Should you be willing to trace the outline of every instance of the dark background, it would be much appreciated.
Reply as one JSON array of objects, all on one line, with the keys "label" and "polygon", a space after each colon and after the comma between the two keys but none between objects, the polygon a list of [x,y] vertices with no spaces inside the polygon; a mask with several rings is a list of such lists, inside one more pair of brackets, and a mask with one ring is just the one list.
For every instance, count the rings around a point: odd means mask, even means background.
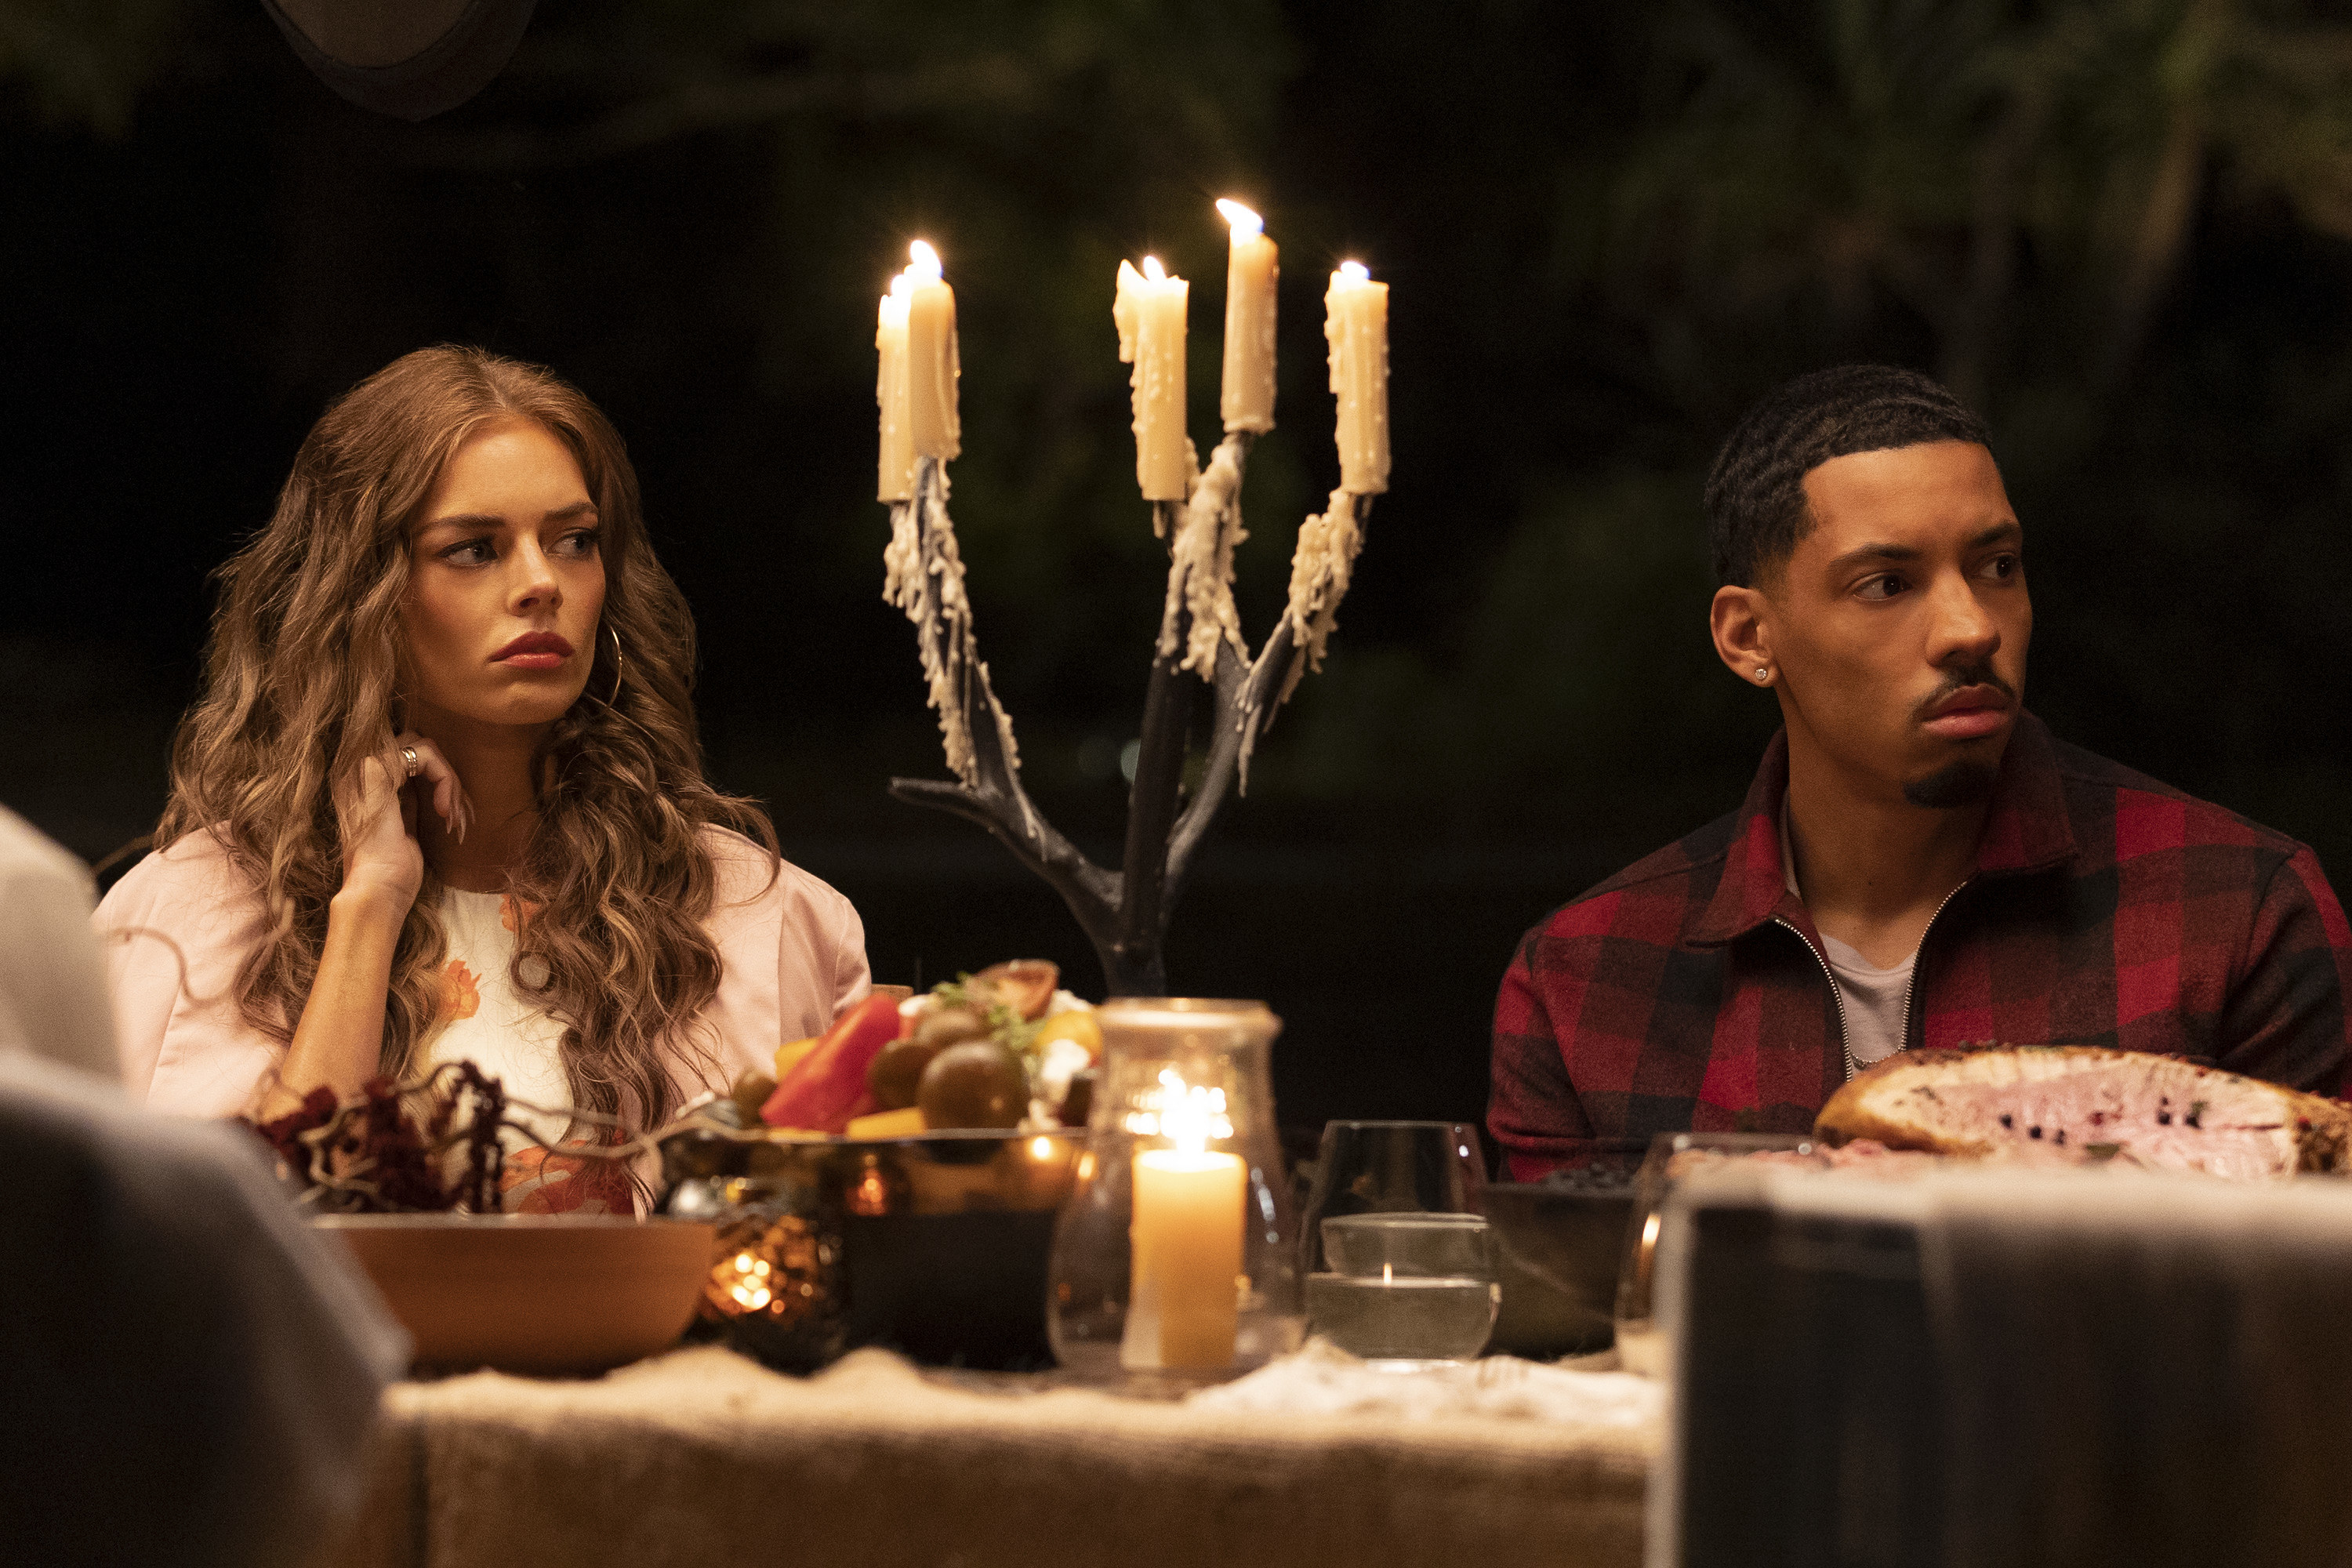
[{"label": "dark background", "polygon": [[265,516],[297,442],[330,396],[409,348],[465,340],[553,364],[604,405],[633,445],[659,549],[698,610],[705,739],[717,782],[768,802],[789,856],[843,888],[864,912],[877,978],[925,983],[1012,954],[1049,956],[1097,993],[1093,956],[1055,897],[977,830],[887,800],[887,777],[943,773],[906,622],[879,599],[886,513],[872,501],[874,299],[917,235],[939,244],[960,297],[966,454],[953,472],[981,636],[1047,814],[1109,859],[1164,571],[1133,476],[1108,300],[1116,260],[1151,250],[1194,281],[1192,429],[1213,437],[1224,241],[1211,197],[1251,199],[1283,247],[1281,425],[1251,463],[1241,602],[1254,637],[1278,609],[1297,521],[1336,480],[1318,295],[1336,260],[1356,256],[1392,285],[1394,467],[1329,659],[1274,731],[1173,925],[1176,989],[1265,997],[1286,1020],[1276,1084],[1287,1123],[1339,1115],[1478,1115],[1492,990],[1517,935],[1581,887],[1735,805],[1777,714],[1719,668],[1706,644],[1699,476],[1740,408],[1784,375],[1857,357],[1929,369],[1987,413],[2027,536],[2038,615],[2031,701],[2064,735],[2312,842],[2338,882],[2352,869],[2345,506],[2352,437],[2352,31],[2339,7],[2289,4],[1527,4],[1493,0],[1011,0],[841,5],[548,0],[504,77],[463,110],[413,126],[349,107],[304,72],[257,5],[229,0],[0,0],[0,798],[92,860],[151,826],[207,619],[207,574]]}]

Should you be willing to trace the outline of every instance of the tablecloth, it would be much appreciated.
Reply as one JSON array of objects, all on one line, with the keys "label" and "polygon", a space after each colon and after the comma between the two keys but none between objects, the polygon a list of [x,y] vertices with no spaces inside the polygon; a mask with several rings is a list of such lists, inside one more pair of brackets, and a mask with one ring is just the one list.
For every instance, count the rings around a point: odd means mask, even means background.
[{"label": "tablecloth", "polygon": [[812,1379],[781,1376],[718,1347],[697,1347],[588,1381],[534,1380],[487,1373],[395,1386],[388,1394],[368,1508],[334,1568],[511,1568],[529,1563],[597,1564],[933,1564],[963,1568],[1455,1563],[1627,1568],[1641,1562],[1644,1478],[1659,1440],[1655,1426],[1436,1415],[1416,1418],[1207,1408],[1009,1382],[989,1390],[949,1385],[882,1352],[860,1352]]}]

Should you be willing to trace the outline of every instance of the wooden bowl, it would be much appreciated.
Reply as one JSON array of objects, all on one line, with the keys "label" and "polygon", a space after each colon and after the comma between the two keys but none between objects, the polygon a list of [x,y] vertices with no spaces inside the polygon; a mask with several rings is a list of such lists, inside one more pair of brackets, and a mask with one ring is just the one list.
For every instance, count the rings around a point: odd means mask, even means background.
[{"label": "wooden bowl", "polygon": [[436,1369],[482,1367],[527,1373],[585,1373],[604,1371],[662,1351],[676,1342],[689,1322],[713,1254],[716,1234],[710,1224],[606,1215],[320,1215],[313,1225],[341,1237],[414,1340],[414,1364]]}]

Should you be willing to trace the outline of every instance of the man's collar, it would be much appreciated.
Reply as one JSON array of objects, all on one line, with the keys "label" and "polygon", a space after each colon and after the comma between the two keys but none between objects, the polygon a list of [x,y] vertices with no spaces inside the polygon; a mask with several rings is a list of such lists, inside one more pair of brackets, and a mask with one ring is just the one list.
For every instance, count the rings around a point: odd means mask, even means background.
[{"label": "man's collar", "polygon": [[[2045,869],[2069,861],[2077,851],[2047,726],[2021,709],[2003,757],[1977,850],[1973,876],[2001,876]],[[1693,945],[1721,945],[1745,934],[1780,915],[1801,920],[1802,907],[1787,889],[1779,825],[1788,785],[1788,744],[1785,730],[1774,735],[1738,817],[1719,886],[1696,920],[1685,929],[1685,940]]]}]

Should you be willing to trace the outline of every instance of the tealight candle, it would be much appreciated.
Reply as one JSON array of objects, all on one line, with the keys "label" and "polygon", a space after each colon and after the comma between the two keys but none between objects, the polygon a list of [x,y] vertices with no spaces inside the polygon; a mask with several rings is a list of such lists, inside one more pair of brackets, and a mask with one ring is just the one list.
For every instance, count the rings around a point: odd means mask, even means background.
[{"label": "tealight candle", "polygon": [[1343,491],[1358,495],[1385,492],[1390,466],[1387,395],[1387,284],[1370,281],[1366,268],[1350,260],[1331,274],[1326,299],[1331,388],[1338,400],[1337,438]]},{"label": "tealight candle", "polygon": [[1239,203],[1221,199],[1215,204],[1231,226],[1221,402],[1223,429],[1263,433],[1274,427],[1276,302],[1278,248],[1264,233],[1260,216]]},{"label": "tealight candle", "polygon": [[1114,308],[1121,361],[1132,364],[1131,384],[1138,479],[1142,498],[1152,502],[1185,500],[1192,476],[1185,421],[1188,282],[1167,274],[1156,258],[1146,257],[1140,271],[1123,259],[1118,266]]}]

